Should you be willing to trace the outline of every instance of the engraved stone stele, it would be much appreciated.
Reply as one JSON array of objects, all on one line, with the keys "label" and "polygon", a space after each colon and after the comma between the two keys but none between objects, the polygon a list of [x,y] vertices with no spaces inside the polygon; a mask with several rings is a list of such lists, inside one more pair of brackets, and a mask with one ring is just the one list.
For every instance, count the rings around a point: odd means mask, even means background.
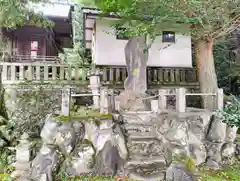
[{"label": "engraved stone stele", "polygon": [[120,109],[127,110],[150,110],[150,106],[145,104],[145,100],[142,98],[145,97],[145,92],[147,89],[147,79],[146,74],[148,55],[145,51],[145,47],[146,41],[145,35],[141,37],[135,37],[129,40],[125,48],[125,59],[127,67],[127,70],[128,76],[124,83],[124,87],[125,91],[121,92],[120,98],[121,96]]}]

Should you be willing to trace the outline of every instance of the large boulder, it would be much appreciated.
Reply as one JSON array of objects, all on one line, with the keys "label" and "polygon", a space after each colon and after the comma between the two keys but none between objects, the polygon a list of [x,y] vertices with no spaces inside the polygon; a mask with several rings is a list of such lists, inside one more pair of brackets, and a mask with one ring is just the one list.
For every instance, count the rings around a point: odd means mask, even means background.
[{"label": "large boulder", "polygon": [[103,148],[97,153],[96,158],[96,166],[95,164],[93,175],[106,176],[115,176],[118,170],[123,168],[124,160],[120,157],[118,149],[113,144],[111,141],[112,140],[110,140],[105,143]]},{"label": "large boulder", "polygon": [[174,163],[170,165],[166,171],[166,180],[177,181],[195,181],[197,180],[193,173],[192,172],[187,170],[184,164],[179,164],[181,163],[176,164],[176,162],[174,165]]},{"label": "large boulder", "polygon": [[94,122],[86,122],[85,125],[85,136],[84,138],[89,140],[92,142],[97,154],[102,150],[106,142],[109,141],[118,149],[119,154],[123,160],[127,159],[127,154],[128,156],[127,149],[125,143],[125,139],[121,129],[117,123],[113,122],[113,120],[103,120],[98,127]]},{"label": "large boulder", "polygon": [[58,127],[58,131],[56,135],[55,136],[55,142],[58,146],[61,152],[65,154],[70,154],[76,143],[76,134],[72,123],[70,122],[64,122]]},{"label": "large boulder", "polygon": [[41,135],[42,141],[46,144],[54,145],[58,146],[61,152],[65,154],[70,154],[73,148],[76,143],[77,139],[81,137],[81,129],[83,132],[83,128],[78,124],[71,122],[65,122],[59,121],[51,115],[48,115],[46,119],[40,135]]},{"label": "large boulder", "polygon": [[234,126],[227,126],[226,131],[226,137],[225,141],[228,142],[232,142],[233,143],[235,141],[237,134],[238,127]]},{"label": "large boulder", "polygon": [[221,121],[221,119],[216,116],[213,116],[208,128],[208,132],[206,136],[207,140],[213,142],[220,143],[224,142],[226,135],[226,131],[227,125]]},{"label": "large boulder", "polygon": [[236,144],[232,143],[224,143],[221,149],[221,155],[223,164],[231,165],[234,164],[235,160]]},{"label": "large boulder", "polygon": [[199,139],[198,135],[194,134],[190,131],[188,133],[188,146],[189,156],[194,160],[196,165],[199,165],[205,162],[207,157],[207,154],[205,146],[203,142]]},{"label": "large boulder", "polygon": [[127,159],[128,155],[127,148],[126,148],[124,136],[119,125],[111,120],[102,120],[99,126],[92,122],[85,123],[85,138],[89,139],[92,143],[96,152],[96,164],[94,168],[94,173],[92,174],[99,175],[115,175],[117,171],[123,169],[119,167],[123,166],[122,162]]},{"label": "large boulder", "polygon": [[56,149],[53,145],[49,145],[43,144],[43,145],[40,151],[33,161],[32,164],[31,178],[35,180],[48,181],[53,181],[53,177],[52,173],[57,170],[59,156]]},{"label": "large boulder", "polygon": [[84,174],[88,174],[92,172],[92,168],[94,164],[94,160],[95,152],[91,144],[80,144],[78,145],[77,145],[71,155],[70,160],[65,160],[65,169],[64,169],[67,173],[68,175],[73,176],[79,176]]}]

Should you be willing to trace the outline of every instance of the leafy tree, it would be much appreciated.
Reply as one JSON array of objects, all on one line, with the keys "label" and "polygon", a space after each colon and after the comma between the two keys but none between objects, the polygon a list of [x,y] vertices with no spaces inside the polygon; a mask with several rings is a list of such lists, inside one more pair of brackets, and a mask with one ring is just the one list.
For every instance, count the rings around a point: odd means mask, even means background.
[{"label": "leafy tree", "polygon": [[[131,31],[136,36],[149,35],[153,40],[159,33],[165,29],[176,29],[174,30],[184,32],[179,28],[184,25],[188,27],[189,32],[195,45],[196,62],[201,92],[215,92],[218,87],[214,64],[213,49],[213,45],[215,40],[228,34],[235,30],[240,19],[240,4],[239,0],[224,0],[226,1],[218,0],[91,0],[96,4],[98,8],[104,12],[114,12],[121,16],[122,22],[126,23],[127,21]],[[211,109],[214,107],[214,99],[207,96],[203,96],[204,107]],[[185,33],[187,32],[185,28]]]}]

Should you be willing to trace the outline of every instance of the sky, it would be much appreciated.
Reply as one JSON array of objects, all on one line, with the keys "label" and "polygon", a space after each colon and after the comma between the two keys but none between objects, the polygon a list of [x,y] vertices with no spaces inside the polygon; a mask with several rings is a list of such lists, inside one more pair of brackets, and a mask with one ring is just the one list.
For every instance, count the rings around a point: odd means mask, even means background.
[{"label": "sky", "polygon": [[[44,14],[46,16],[54,16],[67,17],[69,13],[70,9],[70,2],[65,1],[66,3],[66,5],[63,1],[57,4],[52,4],[54,3],[49,4],[43,3],[36,4],[32,4],[30,5],[34,10],[36,12],[40,12]],[[57,0],[60,1],[62,0]]]}]

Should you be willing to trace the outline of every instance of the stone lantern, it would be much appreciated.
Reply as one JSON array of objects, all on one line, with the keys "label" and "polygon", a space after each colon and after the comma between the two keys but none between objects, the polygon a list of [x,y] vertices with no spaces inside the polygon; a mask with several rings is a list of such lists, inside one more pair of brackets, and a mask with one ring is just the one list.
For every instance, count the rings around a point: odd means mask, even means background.
[{"label": "stone lantern", "polygon": [[22,170],[25,169],[29,169],[30,167],[30,162],[32,158],[32,150],[33,152],[32,144],[28,141],[29,137],[27,133],[24,133],[21,137],[19,143],[19,144],[16,149],[16,169]]}]

